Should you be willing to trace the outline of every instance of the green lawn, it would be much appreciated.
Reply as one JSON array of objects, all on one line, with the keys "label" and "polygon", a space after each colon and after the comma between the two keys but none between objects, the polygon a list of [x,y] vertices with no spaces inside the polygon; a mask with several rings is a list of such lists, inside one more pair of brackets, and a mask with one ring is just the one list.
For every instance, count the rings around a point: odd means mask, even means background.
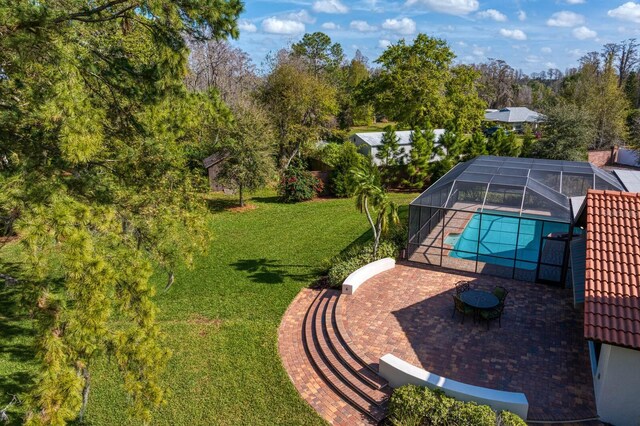
[{"label": "green lawn", "polygon": [[[164,381],[171,391],[167,405],[154,414],[154,425],[222,425],[323,424],[323,420],[299,397],[282,366],[277,351],[277,329],[284,311],[300,289],[314,282],[324,262],[358,239],[368,237],[366,218],[356,211],[353,200],[322,200],[292,205],[279,204],[269,192],[249,201],[258,208],[239,212],[226,211],[233,199],[216,195],[211,202],[211,226],[216,236],[208,252],[197,261],[195,269],[178,271],[175,284],[167,294],[158,291],[157,302],[160,308],[159,318],[173,353]],[[15,394],[24,390],[32,375],[29,322],[12,309],[11,291],[0,288],[0,409]],[[87,423],[94,425],[134,424],[126,420],[126,401],[118,379],[105,359],[95,370]],[[407,204],[415,194],[391,194],[398,203]],[[155,279],[160,290],[164,284],[164,275]]]},{"label": "green lawn", "polygon": [[391,125],[397,124],[393,122],[387,122],[385,123],[373,123],[367,126],[355,126],[350,128],[349,136],[356,133],[377,132],[382,132],[386,126]]}]

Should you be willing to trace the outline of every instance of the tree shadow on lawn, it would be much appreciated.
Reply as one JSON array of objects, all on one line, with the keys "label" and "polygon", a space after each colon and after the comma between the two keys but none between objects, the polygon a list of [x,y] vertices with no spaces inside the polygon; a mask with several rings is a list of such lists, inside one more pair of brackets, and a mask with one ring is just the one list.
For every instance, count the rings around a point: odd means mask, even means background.
[{"label": "tree shadow on lawn", "polygon": [[259,203],[270,204],[287,204],[283,202],[276,196],[271,196],[269,197],[251,197],[251,200]]},{"label": "tree shadow on lawn", "polygon": [[232,199],[228,198],[216,198],[214,199],[207,199],[206,203],[208,210],[212,213],[219,213],[239,206],[239,201],[235,198]]},{"label": "tree shadow on lawn", "polygon": [[[286,277],[295,281],[306,282],[315,279],[320,272],[310,265],[300,265],[284,264],[277,260],[264,258],[258,259],[241,259],[229,265],[240,271],[248,272],[248,278],[253,282],[265,284],[279,284],[284,282]],[[293,268],[299,268],[304,271],[298,273],[290,271]]]}]

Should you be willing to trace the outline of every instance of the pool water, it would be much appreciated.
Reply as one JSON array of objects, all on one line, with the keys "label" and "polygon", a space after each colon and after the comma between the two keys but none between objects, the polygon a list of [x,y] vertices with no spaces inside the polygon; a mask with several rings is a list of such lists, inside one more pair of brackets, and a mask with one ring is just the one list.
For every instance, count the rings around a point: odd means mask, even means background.
[{"label": "pool water", "polygon": [[513,267],[516,258],[515,268],[535,270],[537,265],[542,234],[568,232],[568,224],[549,222],[532,219],[522,218],[519,226],[519,218],[485,213],[475,213],[455,243],[449,255],[453,257],[489,263],[504,266]]},{"label": "pool water", "polygon": [[458,233],[449,233],[444,239],[444,243],[450,246],[455,246],[459,240],[460,238],[460,234]]}]

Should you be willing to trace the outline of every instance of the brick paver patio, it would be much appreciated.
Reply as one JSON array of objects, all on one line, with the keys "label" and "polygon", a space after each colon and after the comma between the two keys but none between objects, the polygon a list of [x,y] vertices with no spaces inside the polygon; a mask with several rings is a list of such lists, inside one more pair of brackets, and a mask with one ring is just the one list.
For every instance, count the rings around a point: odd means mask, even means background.
[{"label": "brick paver patio", "polygon": [[[361,286],[354,296],[341,296],[337,306],[338,324],[349,337],[351,348],[367,362],[375,365],[382,355],[390,353],[436,374],[469,384],[508,391],[525,392],[530,404],[529,419],[551,421],[593,418],[596,414],[587,344],[583,337],[582,313],[573,309],[571,291],[543,285],[497,278],[485,275],[466,274],[434,267],[417,267],[413,264],[399,264],[396,268],[376,276]],[[468,317],[462,325],[459,317],[451,319],[453,304],[452,297],[454,285],[458,280],[471,280],[473,288],[490,290],[497,284],[509,289],[501,329],[495,321],[487,331],[485,323],[476,324]]]}]

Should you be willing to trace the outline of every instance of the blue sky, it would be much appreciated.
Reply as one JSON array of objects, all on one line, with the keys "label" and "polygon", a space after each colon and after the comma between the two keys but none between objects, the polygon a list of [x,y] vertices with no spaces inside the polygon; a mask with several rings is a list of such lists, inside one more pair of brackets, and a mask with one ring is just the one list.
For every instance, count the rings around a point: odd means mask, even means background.
[{"label": "blue sky", "polygon": [[576,65],[578,58],[588,51],[600,50],[603,44],[636,37],[640,40],[640,1],[608,0],[413,0],[390,1],[377,0],[247,0],[245,4],[245,11],[240,18],[240,37],[234,44],[248,52],[259,67],[266,55],[300,39],[305,32],[322,31],[341,44],[349,58],[359,49],[372,61],[381,54],[385,46],[402,38],[410,40],[419,32],[445,39],[457,55],[457,61],[465,63],[485,61],[489,58],[503,59],[513,66],[529,73],[553,67],[563,70]]}]

